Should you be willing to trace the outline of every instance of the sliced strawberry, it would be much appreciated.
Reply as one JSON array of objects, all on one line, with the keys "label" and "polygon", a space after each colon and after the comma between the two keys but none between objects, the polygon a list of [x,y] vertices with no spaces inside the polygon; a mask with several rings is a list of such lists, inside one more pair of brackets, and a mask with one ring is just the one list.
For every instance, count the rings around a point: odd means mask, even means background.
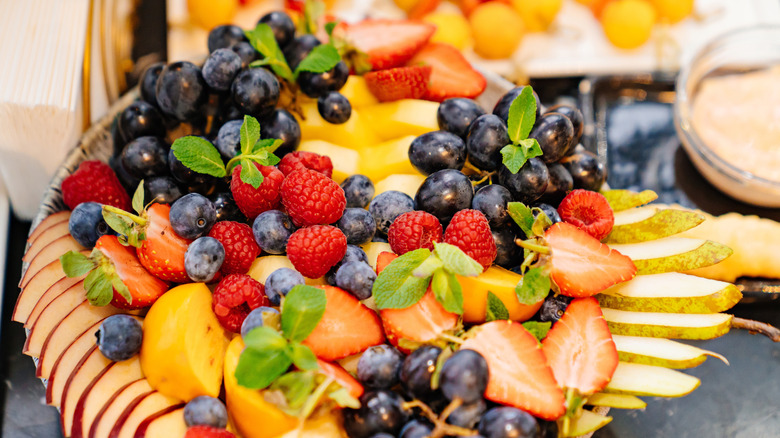
[{"label": "sliced strawberry", "polygon": [[184,255],[191,241],[180,237],[173,232],[169,219],[170,205],[154,203],[147,209],[145,214],[146,218],[145,237],[137,251],[140,261],[149,272],[161,279],[178,283],[190,282],[184,266]]},{"label": "sliced strawberry", "polygon": [[362,384],[344,369],[344,368],[337,364],[318,359],[317,361],[321,372],[326,376],[331,378],[347,390],[350,395],[358,399],[363,394],[364,390]]},{"label": "sliced strawberry", "polygon": [[434,11],[440,4],[442,0],[417,0],[416,3],[407,14],[408,18],[416,20],[421,19],[426,15]]},{"label": "sliced strawberry", "polygon": [[561,319],[554,325],[542,342],[543,350],[557,382],[561,388],[577,390],[580,395],[590,395],[603,389],[609,382],[618,364],[618,353],[598,302],[594,297],[575,299],[570,303]]},{"label": "sliced strawberry", "polygon": [[449,44],[433,42],[421,49],[410,61],[408,65],[430,65],[432,69],[427,93],[425,99],[439,102],[452,97],[460,97],[473,98],[479,95],[485,90],[487,83],[483,75],[474,69],[458,49]]},{"label": "sliced strawberry", "polygon": [[606,198],[602,194],[588,190],[580,189],[570,191],[561,202],[557,210],[563,221],[571,224],[585,231],[598,240],[605,238],[612,230],[614,223],[614,214]]},{"label": "sliced strawberry", "polygon": [[545,239],[550,248],[551,254],[551,278],[559,288],[561,294],[572,297],[585,297],[592,296],[615,284],[632,279],[636,274],[636,267],[630,258],[600,242],[587,233],[570,224],[562,222],[553,225],[545,233]]},{"label": "sliced strawberry", "polygon": [[382,344],[385,339],[378,315],[372,310],[364,305],[352,295],[341,289],[329,286],[320,286],[326,292],[327,304],[323,317],[310,335],[304,340],[304,344],[310,347],[317,357],[329,361],[337,360],[363,351],[372,346]]},{"label": "sliced strawberry", "polygon": [[384,268],[388,265],[394,260],[399,257],[397,254],[391,252],[383,251],[378,255],[376,264],[376,268],[377,274],[381,273]]},{"label": "sliced strawberry", "polygon": [[428,87],[428,83],[431,73],[431,66],[413,66],[411,67],[402,67],[371,72],[364,75],[367,85],[372,94],[381,102],[386,102],[404,99],[420,99],[426,94]]},{"label": "sliced strawberry", "polygon": [[150,306],[163,294],[169,289],[169,284],[150,274],[142,265],[132,247],[122,245],[115,235],[104,235],[99,238],[95,246],[111,263],[115,272],[128,289],[132,299],[129,303],[120,293],[114,290],[111,304],[118,308],[131,309],[138,309]]},{"label": "sliced strawberry", "polygon": [[458,315],[446,311],[442,305],[437,301],[430,287],[421,300],[411,306],[404,309],[382,309],[380,314],[388,341],[402,351],[409,354],[418,344],[432,343],[438,340],[442,334],[454,331],[458,325]]},{"label": "sliced strawberry", "polygon": [[405,20],[368,19],[354,24],[341,26],[334,34],[341,37],[358,50],[368,55],[368,61],[372,66],[373,70],[380,70],[402,66],[414,56],[429,40],[435,31],[437,26],[427,23]]},{"label": "sliced strawberry", "polygon": [[472,329],[471,335],[461,347],[479,352],[488,363],[489,375],[488,383],[484,397],[495,402],[517,407],[545,420],[554,420],[565,414],[564,395],[558,386],[535,337],[518,323],[510,321],[493,321]]}]

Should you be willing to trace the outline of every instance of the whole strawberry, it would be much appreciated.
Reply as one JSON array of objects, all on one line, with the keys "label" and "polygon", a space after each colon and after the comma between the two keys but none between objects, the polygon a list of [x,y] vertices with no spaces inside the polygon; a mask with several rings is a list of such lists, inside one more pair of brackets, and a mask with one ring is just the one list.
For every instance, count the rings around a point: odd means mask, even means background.
[{"label": "whole strawberry", "polygon": [[235,333],[239,333],[244,320],[252,310],[262,306],[269,306],[270,302],[265,294],[265,289],[263,285],[248,275],[240,274],[231,274],[224,277],[214,289],[212,305],[212,309],[220,323],[226,329]]},{"label": "whole strawberry", "polygon": [[225,258],[220,270],[224,275],[233,274],[243,274],[247,273],[254,260],[260,255],[261,251],[254,238],[251,227],[246,224],[230,221],[222,221],[215,224],[209,232],[209,236],[219,241],[223,246],[225,250]]},{"label": "whole strawberry", "polygon": [[242,165],[238,165],[233,169],[230,186],[235,201],[241,211],[248,219],[252,220],[261,213],[278,207],[280,199],[280,187],[284,179],[284,174],[273,166],[262,166],[256,163],[253,163],[263,175],[263,180],[259,187],[255,188],[250,184],[242,181],[240,175],[241,175]]},{"label": "whole strawberry", "polygon": [[76,171],[64,179],[61,186],[64,203],[72,210],[78,205],[84,202],[94,202],[115,207],[127,211],[131,210],[130,198],[112,169],[105,163],[98,161],[86,161],[81,163]]},{"label": "whole strawberry", "polygon": [[330,157],[306,151],[294,151],[282,157],[278,165],[279,170],[285,175],[288,175],[294,171],[304,169],[311,169],[319,172],[330,178],[332,177],[333,165]]},{"label": "whole strawberry", "polygon": [[347,241],[345,235],[338,228],[327,225],[318,225],[299,229],[290,236],[287,245],[287,255],[296,270],[306,277],[313,278],[319,278],[323,276],[345,256],[347,248]]},{"label": "whole strawberry", "polygon": [[433,243],[442,241],[443,228],[441,224],[437,218],[431,214],[423,211],[411,211],[403,214],[397,217],[390,226],[388,233],[388,241],[392,249],[396,254],[401,255],[420,248],[426,248],[433,251]]},{"label": "whole strawberry", "polygon": [[465,209],[456,213],[453,217],[444,234],[444,242],[457,246],[468,255],[482,265],[485,270],[491,266],[497,255],[497,248],[488,222],[483,213],[477,210]]},{"label": "whole strawberry", "polygon": [[314,225],[322,225],[334,223],[342,216],[346,206],[346,198],[343,190],[336,182],[317,171],[306,169],[291,172],[284,180],[281,187],[281,199],[284,207],[295,225],[299,227],[304,227]]}]

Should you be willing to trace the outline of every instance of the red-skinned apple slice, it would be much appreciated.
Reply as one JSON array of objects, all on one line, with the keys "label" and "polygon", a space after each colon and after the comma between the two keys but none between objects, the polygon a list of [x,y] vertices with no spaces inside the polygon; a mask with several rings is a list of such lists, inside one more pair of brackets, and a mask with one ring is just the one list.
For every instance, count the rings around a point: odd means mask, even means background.
[{"label": "red-skinned apple slice", "polygon": [[52,241],[35,256],[31,261],[20,282],[20,287],[25,288],[34,276],[36,274],[50,263],[58,259],[61,255],[71,251],[81,251],[85,249],[74,239],[70,235],[66,235]]},{"label": "red-skinned apple slice", "polygon": [[83,277],[76,278],[70,279],[72,278],[65,277],[54,284],[42,295],[30,314],[24,326],[29,329],[34,325],[45,308],[54,300],[75,287],[79,289],[82,296],[85,296],[85,292],[83,288]]},{"label": "red-skinned apple slice", "polygon": [[[34,308],[45,293],[56,284],[64,290],[79,281],[81,278],[69,278],[65,275],[59,260],[56,259],[33,276],[26,286],[22,288],[16,303],[12,320],[26,324]],[[88,256],[88,252],[85,251],[81,253]]]},{"label": "red-skinned apple slice", "polygon": [[72,373],[65,385],[62,395],[60,405],[60,416],[63,433],[66,437],[71,436],[71,432],[76,404],[85,390],[98,375],[115,363],[104,356],[95,344],[84,359]]},{"label": "red-skinned apple slice", "polygon": [[141,379],[127,385],[114,394],[107,404],[103,406],[90,427],[88,438],[103,438],[108,437],[113,427],[128,406],[137,404],[142,399],[149,394],[155,392],[146,379]]},{"label": "red-skinned apple slice", "polygon": [[61,222],[68,222],[71,212],[67,210],[57,212],[50,215],[43,219],[29,235],[27,241],[28,244],[32,244],[42,233],[52,226],[57,224]]},{"label": "red-skinned apple slice", "polygon": [[43,232],[40,235],[37,239],[31,242],[22,259],[25,262],[29,262],[43,249],[51,242],[64,236],[69,235],[69,223],[66,221],[51,226]]},{"label": "red-skinned apple slice", "polygon": [[[67,303],[73,303],[71,310],[85,299],[86,293],[83,286],[83,281],[79,281],[54,297],[46,297],[45,301],[43,295],[31,314],[25,326],[31,330],[35,327],[41,315],[45,313],[45,316],[51,316],[54,309],[67,307]],[[49,299],[48,303],[44,302]]]},{"label": "red-skinned apple slice", "polygon": [[[30,327],[30,332],[27,337],[23,350],[24,354],[34,357],[39,357],[48,336],[55,330],[59,323],[67,317],[75,308],[84,303],[88,304],[82,287],[81,294],[74,293],[78,290],[78,284],[71,288],[68,293],[64,293],[52,301],[41,313],[35,324]],[[76,335],[80,334],[81,332],[76,333]]]},{"label": "red-skinned apple slice", "polygon": [[88,431],[100,411],[119,390],[128,384],[143,378],[139,358],[135,356],[130,359],[114,363],[98,375],[84,390],[75,407],[71,432],[71,438],[83,438]]},{"label": "red-skinned apple slice", "polygon": [[140,424],[135,432],[134,438],[157,438],[182,437],[186,434],[187,427],[184,418],[184,408],[174,406],[149,417]]},{"label": "red-skinned apple slice", "polygon": [[156,391],[149,394],[127,407],[117,420],[107,438],[133,438],[137,429],[142,422],[149,417],[157,414],[173,407],[184,407],[183,401],[162,394]]},{"label": "red-skinned apple slice", "polygon": [[64,350],[56,360],[52,366],[47,366],[46,376],[42,375],[42,366],[43,360],[49,356],[45,350],[43,355],[39,360],[37,371],[37,376],[48,379],[46,390],[46,402],[51,405],[58,407],[62,397],[62,393],[71,374],[82,360],[96,344],[95,334],[103,320],[101,320],[90,327],[86,330]]}]

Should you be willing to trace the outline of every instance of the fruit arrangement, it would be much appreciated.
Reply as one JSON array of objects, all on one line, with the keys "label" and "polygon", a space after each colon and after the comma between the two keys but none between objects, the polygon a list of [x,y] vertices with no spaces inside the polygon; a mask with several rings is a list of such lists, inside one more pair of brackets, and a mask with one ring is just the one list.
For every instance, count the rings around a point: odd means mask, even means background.
[{"label": "fruit arrangement", "polygon": [[[739,326],[774,334],[771,328],[725,314],[742,296],[734,285],[678,273],[716,264],[730,255],[729,248],[711,241],[676,236],[704,220],[696,213],[660,208],[649,215],[640,207],[655,199],[651,192],[604,191],[604,170],[596,157],[578,145],[583,119],[574,106],[543,108],[530,86],[509,90],[488,114],[471,99],[484,90],[484,79],[447,46],[429,42],[418,23],[390,21],[324,25],[333,42],[324,44],[311,34],[296,36],[289,17],[278,11],[264,16],[251,32],[223,25],[209,33],[209,55],[202,66],[181,62],[149,68],[139,88],[141,98],[119,113],[114,128],[114,153],[109,162],[85,161],[61,183],[64,210],[47,216],[30,234],[21,293],[12,317],[30,330],[24,352],[37,359],[37,375],[47,381],[47,403],[59,408],[65,437],[309,437],[576,436],[593,432],[611,419],[584,407],[642,408],[641,396],[678,397],[695,390],[700,380],[673,369],[696,366],[714,354],[670,339],[711,339]],[[371,67],[362,77],[348,73]]]}]

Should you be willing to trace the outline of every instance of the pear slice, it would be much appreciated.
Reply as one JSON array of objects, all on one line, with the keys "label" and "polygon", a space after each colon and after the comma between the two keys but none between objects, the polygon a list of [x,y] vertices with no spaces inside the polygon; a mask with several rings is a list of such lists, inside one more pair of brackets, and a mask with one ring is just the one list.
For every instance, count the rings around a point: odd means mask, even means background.
[{"label": "pear slice", "polygon": [[627,190],[610,190],[603,193],[614,212],[618,212],[647,204],[657,199],[658,195],[654,192],[650,190],[646,190],[638,193]]},{"label": "pear slice", "polygon": [[561,436],[566,437],[577,437],[589,434],[603,427],[607,424],[612,421],[612,417],[606,416],[587,410],[582,410],[580,415],[570,420],[566,431],[561,430]]},{"label": "pear slice", "polygon": [[708,356],[716,357],[728,365],[727,359],[719,354],[689,345],[667,339],[660,338],[613,335],[613,340],[616,346],[620,361],[659,366],[669,368],[683,369],[696,367],[705,361]]},{"label": "pear slice", "polygon": [[638,312],[626,311],[607,308],[602,308],[603,315],[608,324],[611,333],[620,335],[699,340],[712,339],[726,334],[731,327],[732,315],[720,313],[706,314],[692,314],[670,313]]},{"label": "pear slice", "polygon": [[644,409],[647,405],[647,403],[635,396],[627,394],[617,394],[600,392],[589,396],[585,405],[605,407],[620,409]]},{"label": "pear slice", "polygon": [[638,275],[680,271],[685,271],[713,265],[723,260],[732,254],[732,250],[727,246],[708,240],[677,237],[668,237],[661,239],[641,243],[625,244],[614,244],[610,247],[631,258],[636,266]]},{"label": "pear slice", "polygon": [[604,391],[608,393],[627,394],[639,396],[668,397],[679,397],[687,395],[697,388],[701,383],[698,378],[667,368],[643,364],[619,362],[610,382]]},{"label": "pear slice", "polygon": [[629,281],[615,285],[602,292],[597,298],[602,306],[615,309],[645,312],[698,313],[715,313],[728,310],[740,301],[742,294],[736,286],[730,283],[674,272],[654,274],[638,276]]},{"label": "pear slice", "polygon": [[647,206],[619,212],[614,215],[615,222],[611,232],[603,242],[610,244],[620,244],[644,242],[667,237],[686,231],[697,226],[705,220],[704,216],[692,211],[669,209],[660,209],[654,206]]}]

